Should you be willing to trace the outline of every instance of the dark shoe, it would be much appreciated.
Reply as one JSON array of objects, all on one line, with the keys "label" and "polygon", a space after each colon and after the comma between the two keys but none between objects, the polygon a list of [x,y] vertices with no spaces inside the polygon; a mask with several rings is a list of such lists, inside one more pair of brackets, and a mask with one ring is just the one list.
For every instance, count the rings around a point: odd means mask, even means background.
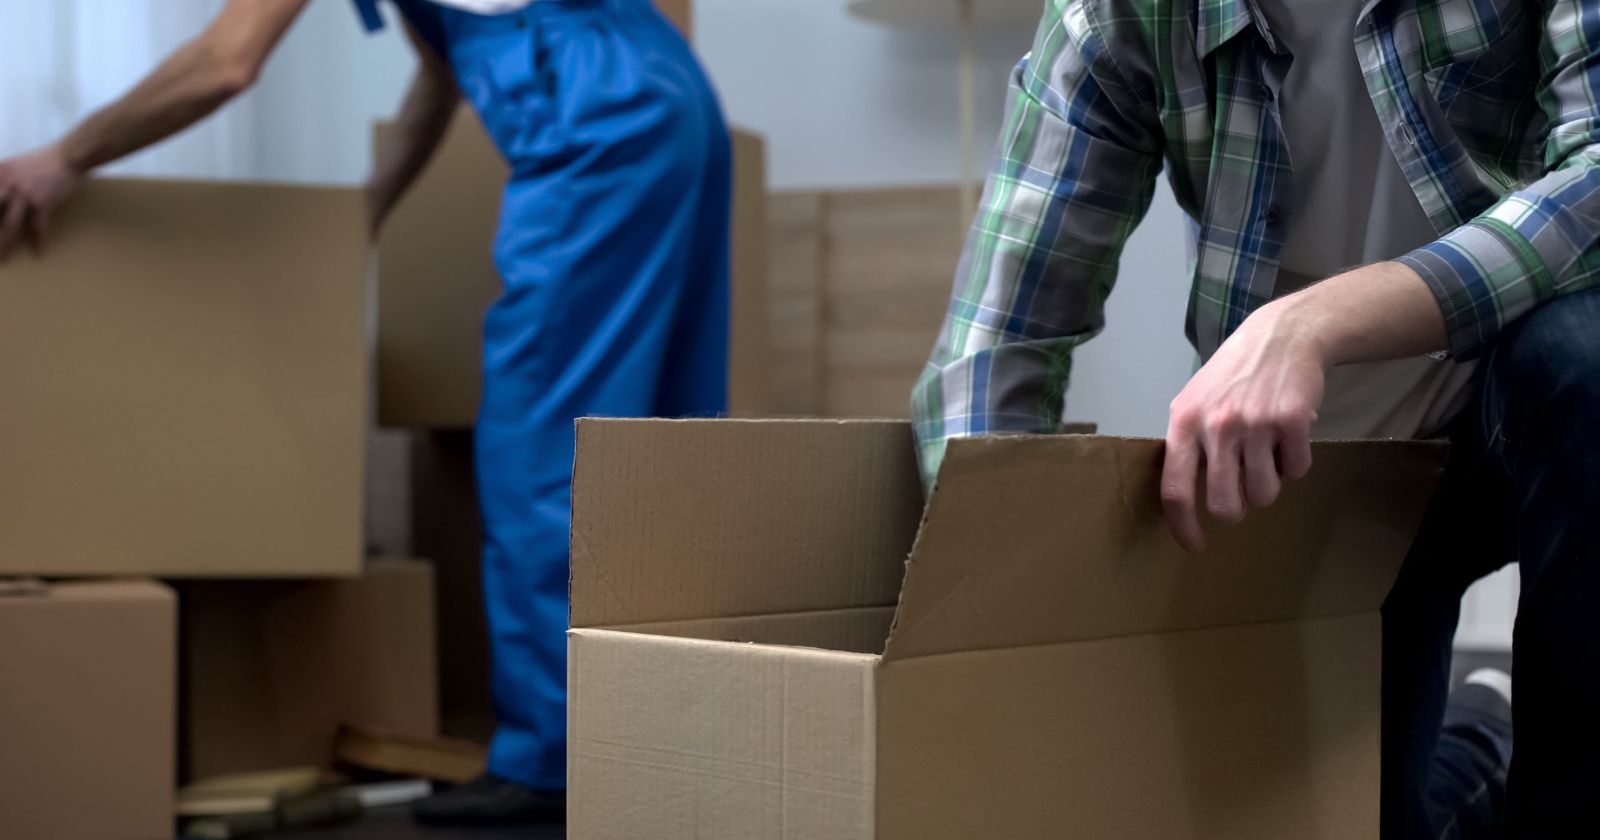
[{"label": "dark shoe", "polygon": [[490,774],[486,774],[470,782],[419,801],[413,807],[413,817],[420,823],[432,826],[495,826],[558,822],[563,819],[565,807],[565,792],[534,789]]}]

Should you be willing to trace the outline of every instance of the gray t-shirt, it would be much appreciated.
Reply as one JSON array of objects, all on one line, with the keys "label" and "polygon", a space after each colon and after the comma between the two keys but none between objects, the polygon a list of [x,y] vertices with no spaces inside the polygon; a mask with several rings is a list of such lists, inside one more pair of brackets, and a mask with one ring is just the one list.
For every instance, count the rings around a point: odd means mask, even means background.
[{"label": "gray t-shirt", "polygon": [[[1438,238],[1384,140],[1352,43],[1362,0],[1256,0],[1276,41],[1294,57],[1278,98],[1293,174],[1294,188],[1275,292],[1281,297],[1351,267],[1397,257]],[[1422,357],[1341,367],[1330,372],[1325,400],[1313,433],[1322,438],[1418,437],[1437,433],[1460,410],[1468,395],[1474,365]]]}]

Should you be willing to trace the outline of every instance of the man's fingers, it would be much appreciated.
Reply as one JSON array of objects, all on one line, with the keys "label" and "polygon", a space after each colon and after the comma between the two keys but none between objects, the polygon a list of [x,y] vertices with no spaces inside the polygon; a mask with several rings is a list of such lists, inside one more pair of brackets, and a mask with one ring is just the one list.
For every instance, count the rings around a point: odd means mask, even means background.
[{"label": "man's fingers", "polygon": [[1294,428],[1283,432],[1277,444],[1277,453],[1281,468],[1281,473],[1284,478],[1295,480],[1302,478],[1309,473],[1312,466],[1312,453],[1310,439],[1310,425],[1302,428]]},{"label": "man's fingers", "polygon": [[1212,517],[1226,524],[1236,524],[1242,520],[1245,512],[1244,505],[1241,472],[1242,451],[1240,438],[1223,431],[1208,437],[1205,448],[1207,477],[1207,508]]},{"label": "man's fingers", "polygon": [[1246,440],[1243,447],[1245,498],[1251,508],[1261,508],[1269,506],[1277,500],[1282,484],[1278,470],[1274,442],[1271,438],[1263,435],[1255,435]]},{"label": "man's fingers", "polygon": [[1205,549],[1205,541],[1197,510],[1197,490],[1198,470],[1202,452],[1197,440],[1191,435],[1176,428],[1169,430],[1164,457],[1161,490],[1162,501],[1169,527],[1176,541],[1187,551],[1198,553]]}]

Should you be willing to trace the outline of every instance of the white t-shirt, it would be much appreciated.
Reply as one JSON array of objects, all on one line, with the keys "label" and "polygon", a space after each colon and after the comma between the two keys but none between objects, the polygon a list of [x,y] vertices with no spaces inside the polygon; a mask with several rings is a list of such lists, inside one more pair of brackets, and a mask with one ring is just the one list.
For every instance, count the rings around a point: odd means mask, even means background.
[{"label": "white t-shirt", "polygon": [[[1365,84],[1353,44],[1355,25],[1363,4],[1360,0],[1256,0],[1276,41],[1294,57],[1278,98],[1293,174],[1293,190],[1275,292],[1281,296],[1352,267],[1400,256],[1438,238],[1387,145]],[[1418,437],[1436,433],[1457,414],[1469,395],[1473,365],[1422,357],[1336,368],[1328,377],[1326,395],[1314,433],[1323,438]]]},{"label": "white t-shirt", "polygon": [[430,0],[437,4],[451,7],[472,13],[484,15],[495,15],[519,10],[530,5],[535,0]]}]

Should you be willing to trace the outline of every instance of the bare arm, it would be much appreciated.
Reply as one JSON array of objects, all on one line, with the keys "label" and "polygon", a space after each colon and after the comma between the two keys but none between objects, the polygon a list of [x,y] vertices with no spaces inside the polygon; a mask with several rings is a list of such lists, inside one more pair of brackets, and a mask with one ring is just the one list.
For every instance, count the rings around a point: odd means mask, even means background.
[{"label": "bare arm", "polygon": [[249,87],[274,48],[308,0],[231,0],[200,35],[183,45],[125,95],[82,121],[58,142],[35,152],[0,162],[0,259],[4,259],[25,235],[37,249],[42,249],[51,214],[70,197],[81,177],[93,169],[144,148],[194,124]]},{"label": "bare arm", "polygon": [[450,66],[408,26],[406,31],[417,53],[418,67],[396,120],[393,141],[380,150],[367,186],[367,196],[370,222],[374,234],[398,200],[413,183],[437,149],[459,102],[459,92]]}]

